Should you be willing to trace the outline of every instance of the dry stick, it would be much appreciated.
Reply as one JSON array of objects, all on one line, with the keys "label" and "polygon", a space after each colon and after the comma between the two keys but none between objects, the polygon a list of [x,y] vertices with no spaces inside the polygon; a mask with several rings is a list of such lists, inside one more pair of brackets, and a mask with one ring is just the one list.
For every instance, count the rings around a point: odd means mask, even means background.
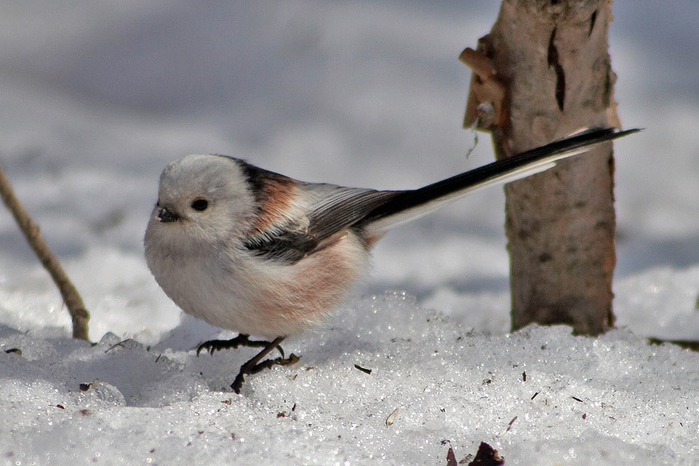
[{"label": "dry stick", "polygon": [[89,313],[86,309],[81,298],[76,289],[40,235],[39,227],[33,222],[24,208],[16,197],[12,188],[1,167],[0,168],[0,195],[15,219],[30,246],[33,250],[56,284],[71,315],[73,330],[73,338],[88,340],[88,327]]}]

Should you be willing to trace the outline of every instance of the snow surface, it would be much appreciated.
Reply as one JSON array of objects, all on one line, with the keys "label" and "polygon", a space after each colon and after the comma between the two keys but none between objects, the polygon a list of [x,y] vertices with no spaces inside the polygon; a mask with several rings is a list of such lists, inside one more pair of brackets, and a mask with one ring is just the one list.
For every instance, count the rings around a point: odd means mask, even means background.
[{"label": "snow surface", "polygon": [[190,151],[240,155],[256,164],[303,179],[382,188],[416,187],[493,160],[488,136],[481,134],[475,151],[466,159],[475,135],[460,128],[470,74],[455,58],[488,31],[497,13],[497,2],[334,1],[191,2],[46,0],[33,2],[8,1],[0,4],[0,161],[20,197],[81,292],[92,315],[90,335],[97,345],[69,339],[69,318],[54,287],[29,250],[7,211],[0,212],[0,461],[9,464],[261,463],[270,464],[444,464],[449,447],[460,461],[486,441],[512,464],[699,464],[699,355],[672,345],[650,345],[646,337],[699,340],[699,146],[698,29],[699,3],[684,0],[668,8],[661,2],[616,0],[611,46],[623,125],[645,127],[644,132],[616,143],[619,240],[615,307],[618,329],[599,338],[575,337],[567,327],[531,327],[509,334],[508,264],[503,229],[503,193],[497,189],[483,192],[390,234],[375,250],[373,272],[321,328],[287,340],[285,350],[302,356],[300,364],[250,376],[240,397],[226,389],[252,349],[196,356],[191,349],[208,338],[234,336],[185,316],[159,291],[144,262],[141,241],[162,167]]}]

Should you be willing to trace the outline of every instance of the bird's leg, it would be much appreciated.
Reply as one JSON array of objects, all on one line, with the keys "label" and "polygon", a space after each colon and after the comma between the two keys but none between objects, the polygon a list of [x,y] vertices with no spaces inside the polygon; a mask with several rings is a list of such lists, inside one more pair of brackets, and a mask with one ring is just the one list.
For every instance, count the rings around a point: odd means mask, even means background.
[{"label": "bird's leg", "polygon": [[278,348],[280,344],[285,338],[280,336],[268,343],[266,347],[251,359],[242,365],[239,372],[234,381],[231,387],[235,393],[239,394],[243,384],[245,375],[251,375],[276,365],[289,365],[298,362],[300,358],[292,353],[288,358],[281,357],[274,359],[261,360],[272,351],[276,348]]},{"label": "bird's leg", "polygon": [[[207,341],[199,345],[196,352],[197,356],[203,351],[208,351],[212,356],[215,351],[219,351],[225,349],[238,348],[239,346],[252,347],[261,347],[265,348],[270,345],[271,342],[260,340],[250,340],[248,334],[240,334],[236,337],[229,340],[213,340]],[[284,352],[281,346],[277,344],[276,347],[284,358]]]}]

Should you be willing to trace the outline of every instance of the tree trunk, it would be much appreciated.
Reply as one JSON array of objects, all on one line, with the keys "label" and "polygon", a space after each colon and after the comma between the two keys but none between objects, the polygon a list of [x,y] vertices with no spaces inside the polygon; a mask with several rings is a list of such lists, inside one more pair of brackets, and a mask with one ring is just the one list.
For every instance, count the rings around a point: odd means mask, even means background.
[{"label": "tree trunk", "polygon": [[[512,328],[518,329],[532,322],[547,324],[565,323],[573,326],[577,333],[596,334],[603,332],[613,325],[612,302],[612,277],[615,264],[615,219],[613,191],[614,162],[611,143],[594,148],[594,153],[564,161],[553,169],[506,186],[506,231],[511,262]],[[613,92],[615,78],[608,53],[608,29],[611,18],[611,0],[504,0],[497,20],[491,31],[479,44],[480,52],[489,57],[498,80],[506,89],[503,110],[505,117],[502,124],[492,128],[497,157],[502,158],[549,142],[585,127],[604,126],[619,126]]]}]

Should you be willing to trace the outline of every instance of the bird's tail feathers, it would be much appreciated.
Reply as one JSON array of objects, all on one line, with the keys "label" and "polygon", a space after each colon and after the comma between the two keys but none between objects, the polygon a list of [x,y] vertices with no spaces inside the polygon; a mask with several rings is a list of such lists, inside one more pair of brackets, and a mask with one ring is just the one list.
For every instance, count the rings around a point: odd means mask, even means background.
[{"label": "bird's tail feathers", "polygon": [[397,226],[420,217],[468,194],[490,186],[508,183],[550,169],[561,160],[590,150],[592,146],[628,135],[640,131],[636,129],[620,131],[613,128],[595,128],[585,130],[528,151],[500,160],[418,189],[404,192],[377,208],[365,218],[364,227],[368,235],[380,235]]}]

